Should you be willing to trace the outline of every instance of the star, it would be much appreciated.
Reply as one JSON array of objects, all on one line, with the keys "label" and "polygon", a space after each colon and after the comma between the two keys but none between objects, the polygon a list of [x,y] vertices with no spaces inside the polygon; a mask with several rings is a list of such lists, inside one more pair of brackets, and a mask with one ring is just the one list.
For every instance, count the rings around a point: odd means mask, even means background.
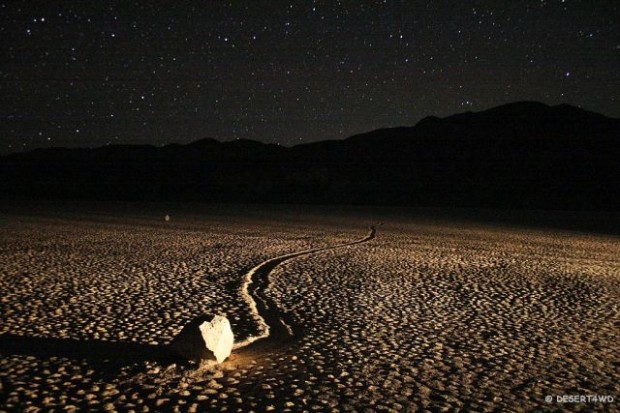
[{"label": "star", "polygon": [[[506,8],[489,2],[472,5],[439,1],[420,8],[410,2],[327,3],[273,0],[268,6],[259,2],[185,2],[167,10],[146,3],[135,9],[128,3],[111,3],[102,8],[86,9],[76,0],[69,0],[42,8],[23,2],[0,2],[0,39],[6,52],[2,67],[2,108],[10,108],[0,124],[0,152],[25,145],[30,148],[46,145],[51,135],[55,145],[96,146],[109,142],[166,144],[174,140],[182,144],[207,136],[223,140],[235,137],[288,144],[343,137],[381,127],[411,125],[429,115],[446,116],[468,108],[481,109],[517,100],[538,100],[548,104],[571,103],[612,116],[620,116],[615,85],[619,45],[613,31],[618,7],[609,2],[593,8],[576,2],[546,2]],[[142,127],[146,118],[157,133]],[[64,137],[58,131],[74,131]],[[553,36],[539,35],[551,31]]]}]

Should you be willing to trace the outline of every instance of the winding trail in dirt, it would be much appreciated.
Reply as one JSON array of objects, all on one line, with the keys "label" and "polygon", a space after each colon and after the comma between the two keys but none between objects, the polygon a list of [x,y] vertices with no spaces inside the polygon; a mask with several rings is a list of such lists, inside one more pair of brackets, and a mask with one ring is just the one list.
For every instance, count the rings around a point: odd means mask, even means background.
[{"label": "winding trail in dirt", "polygon": [[259,343],[263,344],[271,344],[283,342],[295,338],[295,333],[292,327],[291,316],[280,309],[275,301],[264,293],[270,286],[270,272],[279,265],[294,258],[319,252],[350,246],[367,242],[375,238],[376,231],[374,226],[371,226],[367,235],[357,240],[346,243],[325,247],[311,249],[283,255],[269,259],[257,265],[247,272],[241,290],[242,295],[248,304],[252,313],[258,320],[260,333],[235,344],[234,350],[247,349],[254,347]]}]

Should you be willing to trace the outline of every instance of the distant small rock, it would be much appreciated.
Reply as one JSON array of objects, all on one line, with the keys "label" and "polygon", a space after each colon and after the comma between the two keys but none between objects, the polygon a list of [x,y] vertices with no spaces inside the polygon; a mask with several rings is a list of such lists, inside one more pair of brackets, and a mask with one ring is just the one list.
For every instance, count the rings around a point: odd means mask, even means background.
[{"label": "distant small rock", "polygon": [[164,219],[166,222],[170,221],[170,215],[166,215],[165,214]]}]

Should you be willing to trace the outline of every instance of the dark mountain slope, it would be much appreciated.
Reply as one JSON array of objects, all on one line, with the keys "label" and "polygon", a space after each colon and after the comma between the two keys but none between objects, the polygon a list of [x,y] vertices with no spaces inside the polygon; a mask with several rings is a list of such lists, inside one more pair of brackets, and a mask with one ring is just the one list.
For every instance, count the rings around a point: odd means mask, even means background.
[{"label": "dark mountain slope", "polygon": [[413,127],[382,129],[351,137],[342,141],[324,141],[287,148],[245,140],[222,143],[212,139],[205,139],[185,145],[169,145],[162,147],[121,145],[90,149],[42,149],[0,158],[0,189],[2,198],[140,200],[179,200],[333,203],[567,209],[618,210],[620,203],[620,120],[565,105],[551,107],[537,102],[518,102],[475,113],[463,113],[444,118],[428,117]]}]

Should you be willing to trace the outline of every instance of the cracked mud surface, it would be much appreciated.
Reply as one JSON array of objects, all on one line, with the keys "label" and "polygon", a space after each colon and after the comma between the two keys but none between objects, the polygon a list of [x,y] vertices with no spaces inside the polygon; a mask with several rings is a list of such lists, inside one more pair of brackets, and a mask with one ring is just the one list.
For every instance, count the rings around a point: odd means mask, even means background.
[{"label": "cracked mud surface", "polygon": [[[431,223],[410,218],[379,217],[376,238],[367,243],[300,256],[273,267],[265,294],[289,316],[298,339],[264,353],[240,352],[222,364],[185,364],[151,355],[169,343],[185,324],[204,313],[222,312],[229,316],[237,341],[259,332],[258,324],[239,291],[248,270],[271,257],[348,242],[363,237],[374,222],[344,213],[336,216],[259,214],[248,216],[204,213],[174,214],[166,224],[161,214],[86,216],[16,213],[4,215],[0,222],[0,315],[0,411],[134,410],[139,411],[349,411],[534,410],[538,409],[613,410],[617,404],[545,404],[545,395],[602,394],[620,395],[620,243],[617,237],[546,230],[530,230],[438,221]],[[8,343],[11,337],[24,339],[27,348],[18,350]]]}]

